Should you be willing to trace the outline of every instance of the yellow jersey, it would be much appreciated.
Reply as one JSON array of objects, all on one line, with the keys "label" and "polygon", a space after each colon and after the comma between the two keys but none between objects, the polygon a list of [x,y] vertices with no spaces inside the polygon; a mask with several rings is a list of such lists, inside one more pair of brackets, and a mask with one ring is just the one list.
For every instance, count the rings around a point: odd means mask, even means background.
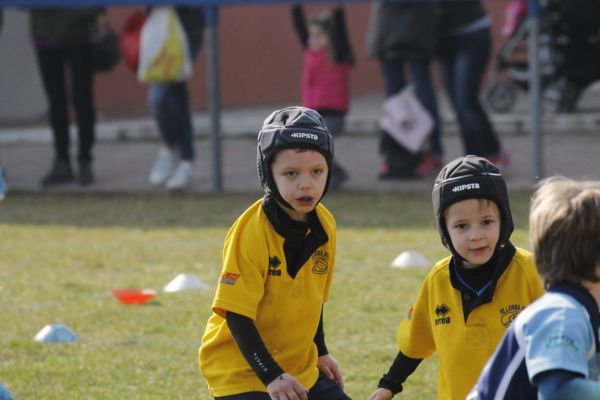
[{"label": "yellow jersey", "polygon": [[283,370],[296,378],[306,388],[312,387],[318,379],[317,359],[318,355],[316,346],[313,340],[318,327],[323,305],[328,299],[334,265],[336,240],[334,217],[321,203],[315,209],[319,221],[328,240],[316,249],[293,278],[287,272],[287,263],[284,251],[285,237],[278,233],[269,220],[259,200],[247,209],[231,227],[226,237],[222,256],[223,267],[212,305],[213,313],[208,321],[199,352],[200,368],[207,382],[212,395],[218,397],[254,391],[266,392],[266,388],[248,364],[233,339],[225,318],[227,311],[235,312],[253,320],[267,349]]},{"label": "yellow jersey", "polygon": [[466,318],[463,309],[463,300],[471,300],[467,291],[462,291],[453,284],[449,264],[452,257],[447,257],[436,264],[428,274],[413,305],[397,330],[397,341],[400,351],[409,358],[422,359],[438,352],[440,363],[437,392],[437,399],[464,400],[470,390],[475,384],[481,371],[489,358],[494,352],[508,326],[521,310],[543,294],[543,286],[533,262],[531,253],[518,247],[508,266],[497,279],[487,298],[470,309]]}]

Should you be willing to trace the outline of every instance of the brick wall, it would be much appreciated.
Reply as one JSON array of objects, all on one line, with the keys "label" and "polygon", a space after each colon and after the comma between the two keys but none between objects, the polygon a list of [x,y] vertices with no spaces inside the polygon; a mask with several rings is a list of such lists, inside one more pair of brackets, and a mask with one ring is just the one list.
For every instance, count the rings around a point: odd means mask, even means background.
[{"label": "brick wall", "polygon": [[[299,86],[302,61],[302,51],[291,25],[288,5],[251,5],[221,7],[219,17],[219,36],[221,101],[222,107],[243,107],[255,105],[297,103],[299,98]],[[96,81],[96,94],[98,109],[104,119],[116,119],[147,115],[146,86],[137,82],[134,75],[124,64],[120,64],[116,69],[107,74],[99,75]],[[351,72],[351,95],[361,95],[380,92],[382,87],[378,64],[375,60],[367,58],[364,53],[364,43],[370,4],[358,2],[346,4],[346,10],[351,39],[357,58],[357,65]],[[194,75],[190,82],[190,89],[193,109],[199,111],[207,108],[206,52],[202,51],[195,64]],[[487,0],[486,5],[493,19],[495,52],[503,42],[498,31],[503,21],[504,9],[509,0]],[[109,8],[110,19],[118,31],[126,18],[133,8]],[[331,6],[331,4],[319,5],[308,5],[306,10],[309,14]]]}]

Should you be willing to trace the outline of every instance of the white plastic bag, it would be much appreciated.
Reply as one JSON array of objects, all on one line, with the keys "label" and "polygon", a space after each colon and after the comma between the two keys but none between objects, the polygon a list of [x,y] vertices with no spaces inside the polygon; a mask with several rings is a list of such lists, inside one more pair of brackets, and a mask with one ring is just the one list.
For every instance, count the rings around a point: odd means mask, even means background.
[{"label": "white plastic bag", "polygon": [[404,147],[409,151],[413,153],[419,152],[423,147],[425,141],[430,134],[433,127],[433,119],[417,98],[412,85],[408,85],[397,94],[386,99],[383,105],[383,111],[379,121],[380,128],[386,131],[396,142]]},{"label": "white plastic bag", "polygon": [[172,82],[185,80],[191,76],[193,68],[187,37],[175,10],[172,6],[157,6],[152,9],[143,26],[140,37],[140,53],[138,69],[138,80],[145,82]]}]

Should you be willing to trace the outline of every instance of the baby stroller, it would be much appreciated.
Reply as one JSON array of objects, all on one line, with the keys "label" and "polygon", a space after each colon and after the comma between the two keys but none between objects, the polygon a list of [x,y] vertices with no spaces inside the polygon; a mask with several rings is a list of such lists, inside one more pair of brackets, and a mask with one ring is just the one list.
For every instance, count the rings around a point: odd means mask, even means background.
[{"label": "baby stroller", "polygon": [[[542,90],[542,109],[550,113],[573,112],[584,89],[592,83],[600,79],[600,0],[540,0],[540,9],[539,60]],[[527,0],[514,0],[507,8],[507,19],[502,31],[508,38],[498,55],[491,77],[492,83],[487,94],[487,100],[492,110],[498,112],[508,112],[516,102],[517,89],[527,90],[529,77],[527,58],[527,39],[530,29],[530,25],[526,17]]]}]

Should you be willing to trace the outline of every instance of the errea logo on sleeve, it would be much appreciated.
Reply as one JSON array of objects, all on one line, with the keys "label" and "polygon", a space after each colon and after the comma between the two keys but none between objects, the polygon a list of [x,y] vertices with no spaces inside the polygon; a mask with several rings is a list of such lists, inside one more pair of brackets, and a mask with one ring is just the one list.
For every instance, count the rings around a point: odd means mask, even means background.
[{"label": "errea logo on sleeve", "polygon": [[480,189],[480,187],[479,183],[471,183],[467,184],[464,184],[455,186],[451,191],[457,193],[455,192],[460,192],[465,190],[469,190]]},{"label": "errea logo on sleeve", "polygon": [[289,135],[293,138],[298,139],[309,139],[313,140],[318,141],[318,135],[312,133],[302,132],[296,132]]}]

